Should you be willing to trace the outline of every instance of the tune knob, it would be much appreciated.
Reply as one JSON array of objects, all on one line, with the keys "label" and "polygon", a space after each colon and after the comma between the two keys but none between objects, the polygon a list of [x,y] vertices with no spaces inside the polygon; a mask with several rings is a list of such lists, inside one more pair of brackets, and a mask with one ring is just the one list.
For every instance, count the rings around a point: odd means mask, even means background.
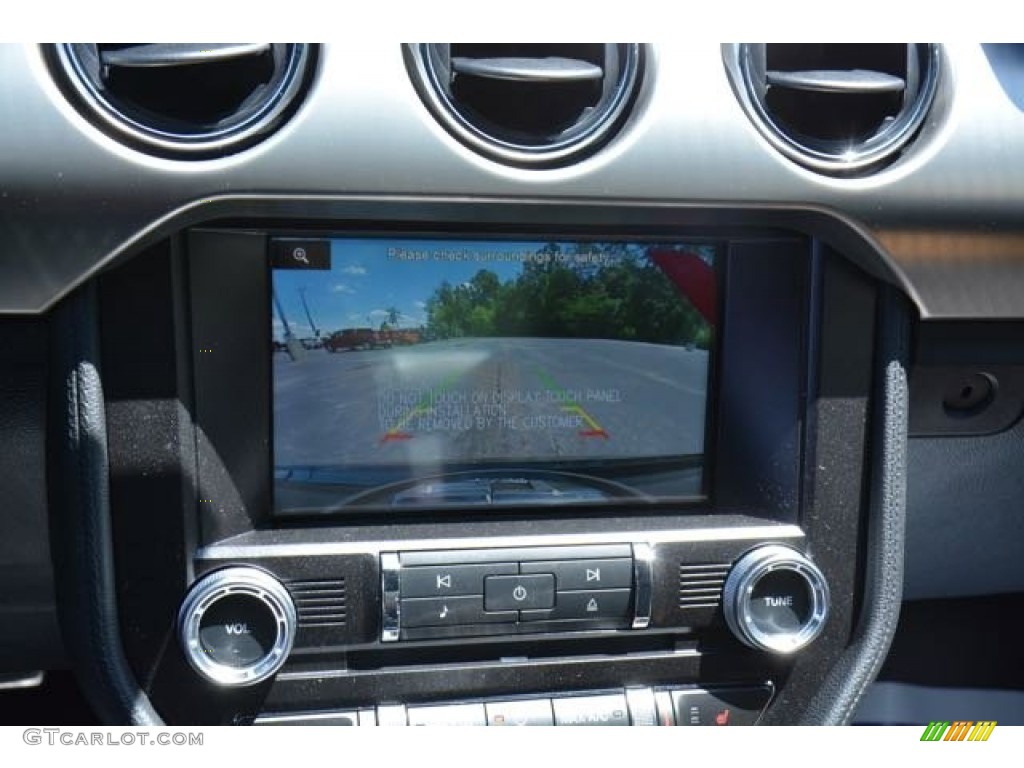
[{"label": "tune knob", "polygon": [[810,644],[823,630],[829,608],[828,585],[821,571],[805,556],[792,548],[780,545],[764,545],[745,554],[733,567],[725,583],[723,604],[726,621],[734,634],[748,646],[780,654],[794,653]]},{"label": "tune knob", "polygon": [[211,682],[227,686],[244,686],[256,684],[275,674],[285,661],[293,645],[296,625],[296,611],[289,592],[279,581],[264,570],[247,566],[234,566],[212,572],[204,576],[193,585],[182,604],[178,618],[179,638],[187,660],[198,673]]}]

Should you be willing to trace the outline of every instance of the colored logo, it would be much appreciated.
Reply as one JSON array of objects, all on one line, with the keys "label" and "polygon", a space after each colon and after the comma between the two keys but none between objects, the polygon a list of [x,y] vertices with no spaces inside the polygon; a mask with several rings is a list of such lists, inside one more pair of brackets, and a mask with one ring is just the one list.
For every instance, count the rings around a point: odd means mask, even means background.
[{"label": "colored logo", "polygon": [[982,721],[978,722],[964,721],[949,722],[935,721],[929,723],[921,737],[920,741],[987,741],[996,725],[996,721]]}]

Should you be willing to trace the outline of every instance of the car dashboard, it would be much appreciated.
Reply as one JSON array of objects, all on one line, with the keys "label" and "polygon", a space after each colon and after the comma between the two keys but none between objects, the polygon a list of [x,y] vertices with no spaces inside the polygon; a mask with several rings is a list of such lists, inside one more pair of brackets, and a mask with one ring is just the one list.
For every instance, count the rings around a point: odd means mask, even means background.
[{"label": "car dashboard", "polygon": [[962,718],[1024,722],[1020,652],[1001,640],[1017,629],[1024,590],[1021,461],[1024,402],[1024,227],[1019,213],[1024,194],[1024,47],[962,44],[703,44],[73,44],[0,46],[0,102],[17,107],[0,138],[0,491],[0,700],[69,670],[96,719],[118,725],[828,725],[951,719],[935,707],[975,706]]}]

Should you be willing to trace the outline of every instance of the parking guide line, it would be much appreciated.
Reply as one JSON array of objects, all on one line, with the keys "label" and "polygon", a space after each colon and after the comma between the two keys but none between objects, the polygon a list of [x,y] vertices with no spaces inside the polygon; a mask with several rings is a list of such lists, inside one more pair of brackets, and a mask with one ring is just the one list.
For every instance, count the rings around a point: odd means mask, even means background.
[{"label": "parking guide line", "polygon": [[586,423],[589,428],[578,432],[581,437],[611,439],[609,433],[573,398],[556,380],[541,367],[537,366],[534,371],[546,388],[559,395],[565,400],[566,404],[561,407],[562,411],[579,415]]},{"label": "parking guide line", "polygon": [[404,415],[381,437],[379,444],[383,445],[389,442],[411,440],[416,436],[409,432],[403,431],[405,426],[414,418],[419,415],[426,415],[432,412],[435,406],[432,401],[435,397],[443,394],[453,387],[458,379],[462,376],[463,372],[458,372],[449,376],[442,381],[437,389],[432,389],[420,397],[411,410]]}]

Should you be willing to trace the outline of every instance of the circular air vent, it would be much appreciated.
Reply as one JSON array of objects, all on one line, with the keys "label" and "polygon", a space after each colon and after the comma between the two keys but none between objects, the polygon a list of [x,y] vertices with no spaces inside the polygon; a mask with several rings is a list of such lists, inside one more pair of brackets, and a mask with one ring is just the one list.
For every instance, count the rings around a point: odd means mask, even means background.
[{"label": "circular air vent", "polygon": [[746,44],[739,46],[738,68],[747,107],[768,140],[786,156],[817,171],[839,175],[850,175],[870,171],[897,157],[919,130],[928,113],[936,91],[939,72],[938,46],[928,44]]},{"label": "circular air vent", "polygon": [[451,133],[472,148],[496,160],[519,166],[548,166],[564,164],[601,146],[620,126],[639,86],[643,52],[638,44],[417,44],[406,47],[413,78],[426,104]]},{"label": "circular air vent", "polygon": [[297,44],[243,43],[233,44],[59,44],[52,49],[59,74],[79,107],[107,130],[141,148],[161,155],[199,157],[220,155],[252,144],[277,127],[293,110],[308,81],[314,58],[313,45]]}]

